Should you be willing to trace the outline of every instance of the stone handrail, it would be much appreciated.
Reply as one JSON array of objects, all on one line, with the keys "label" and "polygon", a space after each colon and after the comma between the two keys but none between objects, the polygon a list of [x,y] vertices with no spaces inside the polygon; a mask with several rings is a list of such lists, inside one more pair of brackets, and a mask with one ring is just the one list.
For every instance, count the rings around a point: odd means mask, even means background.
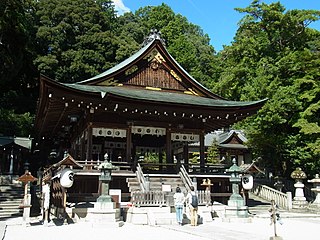
[{"label": "stone handrail", "polygon": [[184,184],[185,187],[187,191],[190,191],[190,187],[194,185],[193,184],[192,181],[185,168],[183,164],[180,168],[180,170],[179,174],[181,179]]},{"label": "stone handrail", "polygon": [[290,192],[284,193],[274,189],[265,185],[262,185],[255,183],[253,187],[250,191],[257,196],[262,198],[268,201],[274,200],[277,205],[281,208],[288,209],[286,210],[291,210],[292,208],[292,193]]},{"label": "stone handrail", "polygon": [[137,167],[136,174],[138,181],[140,185],[140,188],[142,192],[146,192],[147,190],[146,184],[146,180],[143,174],[142,168],[141,167],[139,163],[138,162]]}]

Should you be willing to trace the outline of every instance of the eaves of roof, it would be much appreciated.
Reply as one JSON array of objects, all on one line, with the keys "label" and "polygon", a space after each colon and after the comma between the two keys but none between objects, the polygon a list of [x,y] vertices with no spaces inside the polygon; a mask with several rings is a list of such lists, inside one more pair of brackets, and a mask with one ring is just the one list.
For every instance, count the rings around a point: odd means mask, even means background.
[{"label": "eaves of roof", "polygon": [[220,134],[219,135],[219,141],[220,143],[224,143],[228,142],[229,138],[230,140],[232,136],[235,135],[243,142],[247,142],[247,139],[241,131],[237,130],[232,130],[228,132],[224,132]]},{"label": "eaves of roof", "polygon": [[5,146],[10,144],[13,143],[20,146],[30,150],[31,149],[32,139],[28,138],[18,137],[0,137],[0,146]]},{"label": "eaves of roof", "polygon": [[166,103],[183,104],[200,106],[209,107],[244,107],[249,106],[260,105],[264,103],[267,99],[256,101],[246,101],[246,102],[222,100],[191,95],[189,94],[160,91],[143,89],[137,89],[121,87],[114,86],[114,87],[99,86],[87,85],[82,85],[76,83],[72,84],[62,84],[65,86],[74,90],[95,93],[100,93],[102,98],[111,95],[131,99],[141,100]]},{"label": "eaves of roof", "polygon": [[218,146],[221,148],[235,149],[244,150],[248,150],[248,147],[246,145],[240,144],[219,144]]}]

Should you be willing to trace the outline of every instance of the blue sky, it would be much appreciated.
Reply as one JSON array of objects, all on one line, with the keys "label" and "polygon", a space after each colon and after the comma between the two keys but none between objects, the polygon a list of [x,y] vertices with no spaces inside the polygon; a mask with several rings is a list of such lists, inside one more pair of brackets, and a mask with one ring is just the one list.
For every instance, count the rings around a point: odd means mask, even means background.
[{"label": "blue sky", "polygon": [[[119,13],[130,11],[134,12],[141,7],[149,6],[157,6],[163,3],[167,4],[176,14],[178,13],[186,17],[188,21],[201,27],[204,32],[208,34],[216,51],[221,51],[224,45],[229,45],[233,38],[238,27],[237,25],[239,21],[244,15],[235,11],[234,8],[238,7],[243,8],[249,6],[252,0],[113,0]],[[296,9],[307,9],[320,10],[320,0],[280,0],[287,10]],[[309,26],[319,30],[320,30],[320,21]],[[266,0],[261,1],[269,4],[269,3],[278,1]]]}]

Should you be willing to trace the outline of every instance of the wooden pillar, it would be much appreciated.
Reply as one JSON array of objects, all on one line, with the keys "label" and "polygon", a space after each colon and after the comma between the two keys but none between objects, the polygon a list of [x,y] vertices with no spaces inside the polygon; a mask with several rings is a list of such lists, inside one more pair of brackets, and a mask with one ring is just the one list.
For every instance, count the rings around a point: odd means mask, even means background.
[{"label": "wooden pillar", "polygon": [[188,143],[186,142],[185,144],[184,142],[183,151],[184,165],[187,172],[189,172],[189,154]]},{"label": "wooden pillar", "polygon": [[131,149],[132,147],[132,130],[131,132],[132,127],[130,125],[127,129],[126,144],[126,159],[127,163],[130,163],[132,167],[134,162],[134,160],[133,162]]},{"label": "wooden pillar", "polygon": [[204,132],[201,132],[200,135],[199,139],[200,141],[200,171],[203,172],[205,171],[205,151],[204,136]]},{"label": "wooden pillar", "polygon": [[172,154],[171,138],[171,129],[169,128],[167,128],[166,133],[166,163],[173,163]]},{"label": "wooden pillar", "polygon": [[90,122],[87,129],[87,153],[86,160],[91,161],[92,159],[92,122]]}]

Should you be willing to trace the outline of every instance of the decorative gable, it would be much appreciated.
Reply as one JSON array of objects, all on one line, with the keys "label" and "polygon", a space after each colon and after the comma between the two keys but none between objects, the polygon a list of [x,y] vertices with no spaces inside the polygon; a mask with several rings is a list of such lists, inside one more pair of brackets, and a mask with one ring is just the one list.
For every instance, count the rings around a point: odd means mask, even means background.
[{"label": "decorative gable", "polygon": [[221,138],[223,139],[220,142],[220,144],[243,144],[244,142],[245,141],[241,138],[244,138],[243,134],[239,131],[232,130],[227,136]]},{"label": "decorative gable", "polygon": [[228,143],[233,144],[242,144],[243,142],[237,137],[238,136],[234,134],[231,139],[230,139]]},{"label": "decorative gable", "polygon": [[130,85],[144,87],[151,89],[163,90],[188,91],[187,85],[182,82],[182,78],[167,62],[160,52],[155,49],[138,63],[134,65],[126,71],[125,81],[120,81],[125,85]]},{"label": "decorative gable", "polygon": [[146,40],[143,47],[140,50],[130,57],[112,68],[96,76],[78,83],[84,85],[109,86],[115,86],[141,88],[155,90],[160,90],[170,92],[176,92],[198,96],[222,99],[220,96],[215,95],[190,76],[167,51],[164,45],[164,41],[160,38],[160,33],[156,31],[152,31],[150,36]]}]

